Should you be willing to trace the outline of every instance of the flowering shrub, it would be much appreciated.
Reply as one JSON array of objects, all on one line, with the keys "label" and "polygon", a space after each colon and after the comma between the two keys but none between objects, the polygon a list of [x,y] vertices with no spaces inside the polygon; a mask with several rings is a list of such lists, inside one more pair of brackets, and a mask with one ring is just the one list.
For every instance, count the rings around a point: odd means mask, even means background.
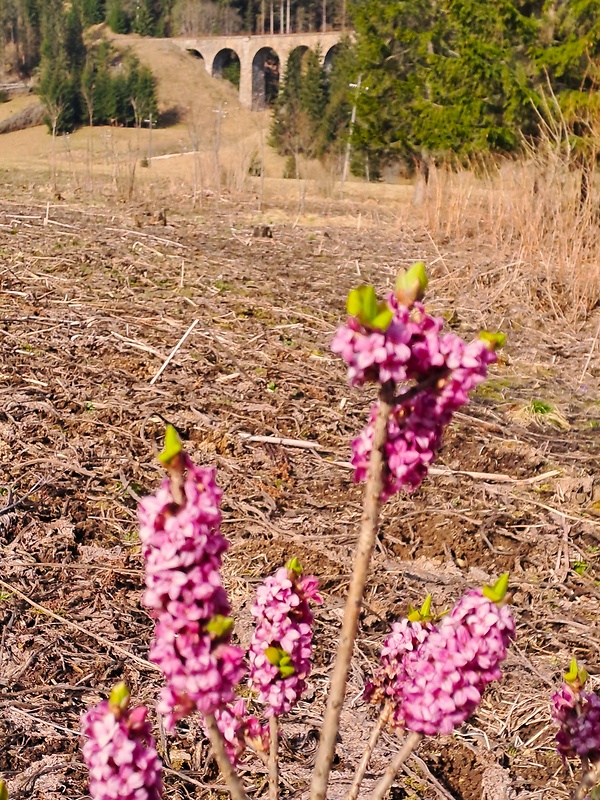
[{"label": "flowering shrub", "polygon": [[468,592],[440,623],[437,629],[432,630],[417,650],[414,657],[405,661],[406,678],[401,689],[400,713],[408,730],[428,735],[447,734],[467,720],[479,704],[486,684],[501,678],[500,662],[506,657],[507,647],[515,632],[514,622],[508,606],[502,605],[508,584],[508,575],[503,575],[493,587]]},{"label": "flowering shrub", "polygon": [[[222,556],[229,545],[219,531],[221,490],[216,486],[214,470],[196,466],[183,451],[174,430],[168,427],[161,459],[169,474],[155,494],[140,501],[140,533],[146,566],[146,589],[143,600],[157,623],[149,657],[160,667],[166,682],[158,706],[169,728],[192,711],[200,711],[216,757],[234,800],[249,800],[234,768],[244,754],[255,751],[269,766],[269,799],[278,799],[278,717],[290,711],[304,690],[311,667],[313,615],[309,603],[321,603],[315,577],[303,575],[296,558],[261,583],[251,610],[256,625],[247,654],[232,644],[233,619],[220,573]],[[421,301],[427,280],[422,263],[400,275],[393,293],[384,301],[377,301],[373,287],[360,287],[348,296],[349,319],[336,333],[331,348],[347,362],[350,385],[380,384],[367,426],[352,443],[355,480],[366,482],[361,527],[315,767],[310,800],[325,800],[368,569],[376,538],[381,504],[400,489],[413,490],[422,482],[441,445],[444,432],[456,410],[468,401],[468,394],[485,376],[503,336],[487,333],[469,345],[453,333],[442,333],[442,320],[429,315]],[[387,725],[406,732],[406,738],[372,793],[372,800],[381,800],[393,782],[396,772],[424,736],[450,733],[474,712],[488,683],[501,678],[501,665],[516,629],[506,601],[508,575],[502,575],[494,585],[467,592],[447,615],[436,621],[430,612],[431,598],[402,621],[394,622],[383,646],[379,668],[365,686],[364,699],[381,709],[347,798],[356,800],[378,734]],[[129,711],[128,693],[112,696],[82,717],[83,755],[90,769],[90,790],[93,800],[157,800],[161,795],[160,764],[143,707]],[[580,756],[585,776],[574,797],[581,800],[600,777],[600,700],[595,693],[582,691],[586,675],[574,665],[553,700],[553,716],[558,725],[557,748],[564,758]],[[252,699],[240,699],[235,692],[247,671],[248,687],[255,692],[269,725],[251,713]],[[0,781],[0,800],[7,800],[5,788]]]},{"label": "flowering shrub", "polygon": [[245,701],[240,698],[234,704],[218,708],[215,712],[215,718],[219,729],[223,736],[226,750],[231,762],[235,766],[245,751],[249,748],[257,752],[264,752],[268,750],[269,744],[269,733],[267,727],[255,716],[249,715],[247,709]]},{"label": "flowering shrub", "polygon": [[587,672],[578,668],[576,661],[573,661],[561,689],[552,696],[553,717],[559,728],[556,737],[557,749],[564,759],[578,757],[586,764],[600,762],[600,697],[594,692],[582,690],[588,678]]},{"label": "flowering shrub", "polygon": [[144,705],[129,710],[129,692],[124,684],[117,684],[108,701],[103,701],[86,712],[81,718],[81,731],[84,738],[82,753],[89,771],[89,790],[92,800],[158,800],[162,795],[161,763],[157,753],[150,726],[146,719],[148,710]]},{"label": "flowering shrub", "polygon": [[[388,418],[385,451],[384,484],[381,496],[383,502],[401,489],[414,490],[423,480],[441,445],[444,431],[456,411],[468,401],[468,392],[486,378],[488,366],[496,361],[495,347],[503,341],[501,336],[491,335],[467,344],[453,333],[442,334],[443,319],[430,317],[421,302],[411,302],[413,296],[397,289],[388,299],[389,316],[379,324],[388,324],[383,330],[373,328],[373,321],[358,307],[358,316],[350,316],[347,323],[338,329],[331,346],[348,364],[348,377],[351,385],[363,385],[366,381],[378,382],[382,385],[415,380],[416,386],[398,397]],[[374,427],[380,405],[376,402],[372,408],[368,425],[352,443],[352,464],[355,469],[355,482],[366,481],[374,436]],[[355,310],[355,304],[349,300],[348,311]]]},{"label": "flowering shrub", "polygon": [[376,705],[384,704],[389,707],[390,722],[397,727],[403,727],[404,721],[402,714],[402,689],[407,676],[407,662],[415,658],[418,648],[423,644],[435,627],[430,616],[431,596],[428,596],[419,611],[412,610],[408,617],[392,624],[390,633],[384,642],[380,655],[381,666],[371,680],[367,681],[362,695],[366,701]]},{"label": "flowering shrub", "polygon": [[159,666],[167,681],[157,710],[165,716],[167,727],[172,728],[175,722],[197,709],[208,715],[234,699],[234,688],[244,674],[243,651],[229,644],[233,622],[229,616],[231,608],[220,577],[221,557],[229,545],[219,531],[221,490],[216,486],[214,469],[197,468],[185,454],[178,452],[169,461],[171,470],[175,472],[181,497],[175,497],[172,482],[167,478],[155,495],[142,499],[139,506],[140,534],[146,566],[146,591],[142,600],[156,619],[155,637],[150,650],[150,659]]},{"label": "flowering shrub", "polygon": [[265,716],[270,717],[287,713],[296,703],[306,687],[306,680],[311,668],[313,616],[309,608],[309,600],[321,604],[321,599],[317,591],[317,581],[313,576],[302,578],[302,571],[297,559],[293,559],[287,566],[278,570],[274,576],[268,577],[258,589],[255,603],[250,611],[257,621],[249,652],[250,669],[249,676],[249,685],[258,692],[259,699],[265,706]]}]

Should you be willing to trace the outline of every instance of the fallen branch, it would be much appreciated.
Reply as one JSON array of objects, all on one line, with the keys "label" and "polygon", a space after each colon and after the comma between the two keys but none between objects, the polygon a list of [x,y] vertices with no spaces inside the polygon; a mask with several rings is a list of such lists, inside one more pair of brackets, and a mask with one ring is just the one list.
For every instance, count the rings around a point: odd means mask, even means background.
[{"label": "fallen branch", "polygon": [[251,442],[275,444],[288,447],[321,451],[327,450],[326,448],[318,443],[308,440],[292,439],[281,437],[262,435],[252,435],[241,431],[238,435],[246,441]]},{"label": "fallen branch", "polygon": [[150,381],[150,385],[154,385],[154,384],[166,368],[182,346],[200,320],[195,319],[175,346],[158,371]]}]

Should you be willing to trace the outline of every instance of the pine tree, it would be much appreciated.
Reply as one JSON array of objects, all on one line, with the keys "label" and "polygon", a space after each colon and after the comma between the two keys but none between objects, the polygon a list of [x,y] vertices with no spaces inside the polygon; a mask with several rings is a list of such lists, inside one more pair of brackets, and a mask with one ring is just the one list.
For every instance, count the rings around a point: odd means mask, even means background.
[{"label": "pine tree", "polygon": [[130,25],[129,20],[123,6],[122,0],[108,0],[106,14],[106,21],[111,30],[116,33],[125,34],[129,32]]},{"label": "pine tree", "polygon": [[354,143],[378,168],[387,161],[417,162],[451,153],[461,156],[477,152],[504,152],[516,149],[522,132],[534,131],[532,107],[529,102],[532,70],[527,54],[537,35],[537,21],[526,14],[517,0],[399,0],[392,3],[369,0],[355,11],[355,24],[358,34],[357,55],[364,88],[359,97]]},{"label": "pine tree", "polygon": [[132,31],[142,36],[149,36],[153,35],[154,29],[154,22],[150,6],[147,0],[138,0],[136,5],[134,18],[132,24]]},{"label": "pine tree", "polygon": [[298,49],[291,53],[286,64],[282,85],[274,105],[273,118],[271,133],[271,144],[283,155],[294,155],[299,151],[300,145],[299,141],[301,124],[301,105],[300,101],[302,82],[302,52]]},{"label": "pine tree", "polygon": [[345,36],[337,47],[333,57],[327,83],[328,101],[324,113],[321,127],[325,147],[330,151],[341,152],[346,146],[348,141],[352,108],[356,95],[356,86],[359,74],[356,58],[356,50],[349,38]]},{"label": "pine tree", "polygon": [[[553,103],[541,103],[543,112],[562,117],[566,124],[569,137],[568,146],[581,169],[580,202],[583,207],[588,198],[592,187],[592,174],[597,158],[598,122],[600,111],[600,0],[573,0],[567,3],[556,0],[548,0],[543,9],[540,40],[535,51],[536,63],[540,70],[538,89],[540,93],[548,94],[548,82],[554,97]],[[558,108],[551,108],[554,102],[558,103]]]},{"label": "pine tree", "polygon": [[139,64],[138,60],[132,60],[127,78],[127,87],[136,127],[141,127],[144,121],[152,117],[155,124],[158,118],[158,111],[156,97],[156,81],[149,67]]},{"label": "pine tree", "polygon": [[83,23],[85,27],[97,24],[103,22],[105,18],[105,5],[104,0],[81,0],[81,10]]}]

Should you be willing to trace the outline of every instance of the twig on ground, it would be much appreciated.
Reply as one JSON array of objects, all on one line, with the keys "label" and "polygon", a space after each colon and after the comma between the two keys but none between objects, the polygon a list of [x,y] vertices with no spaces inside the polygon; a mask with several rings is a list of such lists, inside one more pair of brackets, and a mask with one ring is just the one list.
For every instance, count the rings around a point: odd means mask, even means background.
[{"label": "twig on ground", "polygon": [[150,381],[150,385],[154,385],[154,384],[166,368],[182,346],[200,320],[195,319],[181,338],[172,350],[156,374]]},{"label": "twig on ground", "polygon": [[391,707],[388,701],[382,707],[360,761],[356,769],[352,784],[347,796],[346,800],[356,800],[370,760],[373,751],[377,743],[381,733],[390,718]]},{"label": "twig on ground", "polygon": [[377,533],[383,485],[384,456],[388,419],[394,403],[394,384],[391,382],[382,386],[379,395],[379,404],[374,426],[373,442],[370,457],[367,483],[365,488],[361,528],[356,550],[353,573],[348,592],[331,684],[311,786],[311,800],[324,800],[336,745],[340,717],[345,695],[347,679],[355,641],[364,590]]},{"label": "twig on ground", "polygon": [[411,731],[405,740],[401,748],[395,755],[383,776],[372,792],[369,800],[382,800],[392,785],[398,771],[416,748],[421,740],[423,735]]},{"label": "twig on ground", "polygon": [[252,435],[241,431],[238,435],[246,441],[250,442],[276,444],[288,447],[314,450],[319,451],[323,451],[327,449],[316,442],[306,440],[292,439],[274,436],[256,435]]},{"label": "twig on ground", "polygon": [[1,508],[0,509],[0,515],[5,514],[20,506],[26,500],[37,491],[40,487],[44,485],[45,481],[44,479],[39,479],[35,484],[26,494],[16,500],[11,502],[7,505]]},{"label": "twig on ground", "polygon": [[581,375],[579,379],[579,384],[582,384],[584,378],[586,374],[595,348],[600,334],[600,322],[595,334],[591,347],[585,362]]},{"label": "twig on ground", "polygon": [[269,717],[269,761],[268,765],[269,769],[269,800],[278,800],[279,792],[279,762],[278,757],[279,731],[278,720],[276,716]]},{"label": "twig on ground", "polygon": [[213,751],[223,777],[233,800],[249,800],[249,799],[225,749],[225,744],[221,733],[217,725],[216,718],[212,714],[205,716],[205,723]]}]

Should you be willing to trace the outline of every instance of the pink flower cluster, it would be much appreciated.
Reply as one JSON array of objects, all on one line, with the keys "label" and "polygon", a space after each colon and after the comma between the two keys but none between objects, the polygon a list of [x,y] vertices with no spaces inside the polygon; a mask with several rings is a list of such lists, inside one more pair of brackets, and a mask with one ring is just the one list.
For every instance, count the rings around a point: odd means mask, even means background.
[{"label": "pink flower cluster", "polygon": [[83,756],[89,771],[89,792],[93,800],[159,800],[162,796],[161,762],[156,751],[155,742],[150,731],[150,726],[146,720],[147,710],[143,705],[132,710],[116,708],[106,700],[89,710],[82,716],[81,730],[85,740],[82,749]]},{"label": "pink flower cluster", "polygon": [[593,692],[580,691],[566,683],[552,696],[553,710],[552,717],[560,727],[556,737],[557,751],[565,758],[578,756],[587,760],[592,763],[600,762],[600,697]]},{"label": "pink flower cluster", "polygon": [[[455,411],[468,401],[468,392],[486,378],[488,365],[496,360],[496,354],[481,340],[476,340],[467,345],[456,335],[449,333],[440,338],[437,334],[415,344],[417,355],[413,354],[426,375],[426,365],[432,365],[441,370],[439,379],[435,384],[424,389],[395,405],[388,420],[384,485],[381,498],[383,502],[403,487],[413,491],[422,482],[441,445],[444,431]],[[374,433],[374,421],[377,415],[378,403],[372,407],[369,424],[353,442],[352,464],[355,468],[355,482],[366,480]]]},{"label": "pink flower cluster", "polygon": [[244,674],[243,651],[229,644],[231,632],[230,607],[220,576],[221,556],[229,545],[219,531],[221,490],[216,486],[214,469],[196,467],[187,456],[183,456],[186,473],[182,485],[183,502],[175,502],[170,480],[165,479],[155,495],[144,498],[139,505],[140,534],[146,566],[146,588],[143,601],[157,621],[149,658],[160,666],[166,681],[158,708],[165,717],[167,727],[172,728],[175,722],[197,709],[207,715],[234,699],[234,688]]},{"label": "pink flower cluster", "polygon": [[405,678],[401,687],[401,704],[399,716],[409,730],[429,735],[449,733],[467,719],[477,707],[487,683],[501,678],[500,662],[505,658],[509,642],[514,636],[514,622],[509,608],[485,597],[481,590],[467,592],[447,616],[443,617],[438,627],[431,630],[414,655],[404,661]]},{"label": "pink flower cluster", "polygon": [[367,382],[385,383],[389,381],[402,382],[420,378],[434,367],[444,367],[444,357],[440,350],[440,333],[443,323],[442,319],[432,317],[426,313],[422,304],[418,302],[410,309],[399,304],[392,294],[387,302],[394,314],[392,321],[385,331],[366,328],[355,317],[350,317],[346,325],[340,326],[331,343],[331,350],[342,357],[348,363],[348,376],[351,386],[360,386]]},{"label": "pink flower cluster", "polygon": [[405,720],[401,717],[402,697],[402,688],[407,676],[406,669],[407,661],[415,657],[417,649],[427,638],[434,627],[430,622],[412,622],[405,618],[399,622],[394,622],[381,650],[381,665],[371,681],[367,682],[363,694],[365,700],[373,704],[390,703],[393,711],[391,722],[395,725],[403,726]]},{"label": "pink flower cluster", "polygon": [[302,578],[292,569],[282,567],[273,576],[267,577],[257,590],[256,601],[251,610],[256,622],[256,626],[249,650],[249,685],[258,692],[260,701],[266,705],[265,713],[267,717],[280,715],[289,711],[297,701],[306,687],[306,678],[310,672],[312,648],[312,614],[309,608],[309,601],[320,603],[321,599],[317,591],[318,586],[316,578],[309,576]]},{"label": "pink flower cluster", "polygon": [[223,707],[215,711],[215,718],[219,729],[224,739],[226,750],[234,767],[248,747],[255,751],[262,752],[267,752],[269,748],[269,735],[268,726],[262,724],[256,716],[250,716],[247,711],[245,701],[240,698],[234,704]]}]

